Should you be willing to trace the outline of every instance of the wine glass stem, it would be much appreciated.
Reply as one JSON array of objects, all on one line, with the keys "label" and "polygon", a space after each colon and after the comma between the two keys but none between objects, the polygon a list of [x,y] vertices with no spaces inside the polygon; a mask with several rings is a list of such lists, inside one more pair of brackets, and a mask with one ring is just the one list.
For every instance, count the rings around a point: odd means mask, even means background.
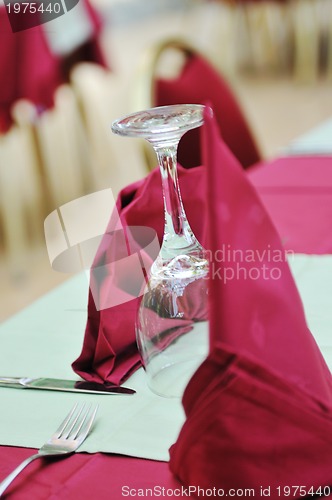
[{"label": "wine glass stem", "polygon": [[177,172],[177,144],[165,147],[154,147],[157,155],[161,173],[162,185],[164,202],[165,216],[164,244],[173,239],[177,239],[177,247],[182,249],[196,243],[197,241],[192,232],[188,223],[182,203]]}]

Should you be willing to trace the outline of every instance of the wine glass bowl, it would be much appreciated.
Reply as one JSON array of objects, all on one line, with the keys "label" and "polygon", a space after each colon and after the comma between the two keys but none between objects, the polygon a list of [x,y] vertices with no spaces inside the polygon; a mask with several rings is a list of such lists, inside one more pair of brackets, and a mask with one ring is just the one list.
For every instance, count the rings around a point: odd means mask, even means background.
[{"label": "wine glass bowl", "polygon": [[137,324],[136,329],[138,346],[147,375],[149,388],[158,395],[170,397],[181,397],[186,386],[194,372],[205,358],[208,350],[207,311],[207,280],[202,277],[174,278],[174,276],[167,279],[151,274],[138,311]]},{"label": "wine glass bowl", "polygon": [[180,397],[194,372],[208,354],[207,287],[209,268],[207,253],[195,236],[188,221],[182,202],[177,173],[177,149],[179,141],[184,133],[203,124],[204,106],[186,104],[159,107],[135,113],[115,121],[112,125],[112,131],[119,135],[144,138],[151,143],[157,155],[161,176],[164,205],[164,233],[160,252],[150,269],[148,281],[137,314],[136,334],[138,347],[147,376],[149,388],[157,394],[168,397]]}]

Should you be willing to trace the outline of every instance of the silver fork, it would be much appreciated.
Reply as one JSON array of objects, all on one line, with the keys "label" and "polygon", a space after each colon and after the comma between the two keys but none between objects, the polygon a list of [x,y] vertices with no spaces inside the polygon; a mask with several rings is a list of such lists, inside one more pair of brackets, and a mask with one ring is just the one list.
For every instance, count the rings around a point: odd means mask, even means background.
[{"label": "silver fork", "polygon": [[24,468],[35,459],[48,456],[59,456],[68,455],[74,453],[83,442],[88,434],[94,421],[98,406],[92,407],[85,404],[81,405],[76,404],[69,413],[56,431],[46,443],[41,447],[37,453],[27,458],[10,474],[0,483],[0,497],[11,483]]}]

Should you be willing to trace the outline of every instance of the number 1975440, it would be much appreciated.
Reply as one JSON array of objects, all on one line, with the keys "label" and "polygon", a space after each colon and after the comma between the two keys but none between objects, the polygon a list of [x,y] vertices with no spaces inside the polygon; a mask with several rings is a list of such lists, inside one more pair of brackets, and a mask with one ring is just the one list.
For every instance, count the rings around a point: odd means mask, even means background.
[{"label": "number 1975440", "polygon": [[38,12],[43,13],[53,13],[58,14],[62,12],[63,10],[62,4],[59,2],[48,2],[50,3],[42,2],[14,2],[16,3],[9,2],[5,2],[6,7],[8,14],[33,14]]}]

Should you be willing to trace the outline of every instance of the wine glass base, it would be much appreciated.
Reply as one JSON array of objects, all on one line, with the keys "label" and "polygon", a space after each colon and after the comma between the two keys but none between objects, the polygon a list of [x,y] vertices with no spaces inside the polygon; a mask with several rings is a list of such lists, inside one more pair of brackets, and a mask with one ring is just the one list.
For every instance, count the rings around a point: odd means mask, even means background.
[{"label": "wine glass base", "polygon": [[194,128],[199,127],[203,124],[203,114],[204,106],[197,104],[179,104],[177,105],[161,106],[134,113],[114,121],[112,125],[112,131],[116,134],[131,137],[140,137],[145,139],[154,144],[159,144],[164,145],[169,141],[177,145],[179,139],[185,132]]}]

